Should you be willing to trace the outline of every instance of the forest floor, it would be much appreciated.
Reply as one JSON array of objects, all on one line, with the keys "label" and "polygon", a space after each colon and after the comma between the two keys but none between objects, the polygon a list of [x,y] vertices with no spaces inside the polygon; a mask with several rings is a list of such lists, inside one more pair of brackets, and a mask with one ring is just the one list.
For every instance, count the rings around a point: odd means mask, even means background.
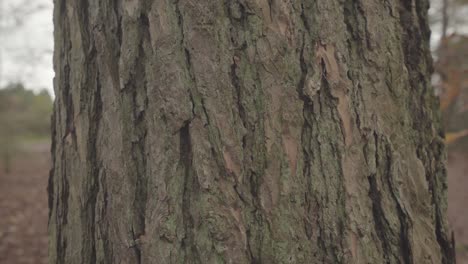
[{"label": "forest floor", "polygon": [[[47,185],[50,165],[49,142],[31,144],[14,159],[11,173],[7,175],[3,172],[2,164],[0,164],[0,263],[17,264],[47,264],[47,221],[48,216],[47,199]],[[468,201],[468,155],[461,152],[452,152],[449,156],[449,221],[455,234],[458,264],[468,264],[468,209],[467,205]]]},{"label": "forest floor", "polygon": [[47,237],[48,207],[46,190],[50,165],[50,157],[49,153],[50,145],[48,141],[30,144],[18,152],[12,162],[12,168],[11,173],[5,175],[3,164],[0,164],[0,263],[11,264],[43,264],[47,263],[48,248]]},{"label": "forest floor", "polygon": [[449,206],[448,214],[450,226],[455,235],[457,260],[457,264],[468,264],[468,184],[468,153],[451,151],[449,155],[448,170],[449,177],[448,178],[448,186],[449,190],[448,194]]}]

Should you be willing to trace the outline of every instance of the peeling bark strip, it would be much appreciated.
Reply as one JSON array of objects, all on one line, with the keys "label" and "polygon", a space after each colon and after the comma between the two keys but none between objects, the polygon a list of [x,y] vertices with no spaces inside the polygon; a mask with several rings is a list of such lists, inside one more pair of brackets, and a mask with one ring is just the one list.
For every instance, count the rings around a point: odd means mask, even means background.
[{"label": "peeling bark strip", "polygon": [[205,1],[183,0],[55,0],[55,90],[57,96],[53,120],[53,166],[49,183],[49,263],[421,263],[454,263],[453,245],[449,238],[446,220],[446,184],[445,153],[436,102],[430,86],[431,61],[428,45],[427,0],[315,0],[311,1],[259,0]]}]

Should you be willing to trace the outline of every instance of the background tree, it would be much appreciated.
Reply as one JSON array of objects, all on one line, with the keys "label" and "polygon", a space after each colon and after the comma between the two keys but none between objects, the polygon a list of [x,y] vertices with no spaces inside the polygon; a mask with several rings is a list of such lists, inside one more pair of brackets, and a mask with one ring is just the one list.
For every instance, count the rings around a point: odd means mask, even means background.
[{"label": "background tree", "polygon": [[52,99],[46,90],[41,91],[36,95],[32,90],[27,90],[20,84],[11,84],[0,90],[0,153],[2,157],[3,165],[5,173],[10,173],[12,157],[20,148],[21,143],[33,140],[47,138],[50,134],[50,116],[52,112]]},{"label": "background tree", "polygon": [[468,128],[465,121],[468,117],[467,113],[468,83],[468,54],[466,51],[468,47],[466,23],[468,23],[468,1],[464,0],[433,0],[433,10],[431,20],[435,36],[441,36],[437,41],[433,41],[433,54],[436,58],[435,63],[435,71],[433,81],[437,94],[440,99],[440,106],[443,114],[444,126],[447,132],[446,142],[453,147],[453,142],[458,142],[458,147],[466,147],[468,142],[466,138],[468,134]]},{"label": "background tree", "polygon": [[447,230],[445,153],[437,103],[429,79],[432,71],[427,20],[428,1],[423,0],[401,1],[284,1],[280,0],[198,1],[181,0],[75,1],[55,0],[55,43],[56,99],[53,123],[53,168],[49,184],[50,226],[50,263],[454,263],[453,246]]}]

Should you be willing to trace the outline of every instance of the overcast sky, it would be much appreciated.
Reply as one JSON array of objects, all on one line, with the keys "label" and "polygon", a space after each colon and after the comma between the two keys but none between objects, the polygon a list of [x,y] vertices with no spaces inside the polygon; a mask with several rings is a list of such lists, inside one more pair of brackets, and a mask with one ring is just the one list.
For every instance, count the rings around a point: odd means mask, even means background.
[{"label": "overcast sky", "polygon": [[52,0],[0,0],[0,88],[11,82],[22,82],[27,88],[38,90],[42,88],[47,88],[51,93],[53,90],[52,86],[52,81],[54,74],[52,67],[53,35],[53,30],[52,15],[53,5]]},{"label": "overcast sky", "polygon": [[[53,86],[52,82],[54,74],[52,67],[53,35],[53,30],[52,15],[53,5],[52,0],[0,0],[0,88],[11,82],[22,82],[27,88],[35,90],[46,88],[53,94]],[[433,25],[433,39],[432,44],[437,43],[440,36],[438,33],[439,28]],[[432,14],[431,18],[435,19],[438,12],[437,0],[433,0],[433,7],[430,13]],[[460,27],[456,30],[460,33]]]}]

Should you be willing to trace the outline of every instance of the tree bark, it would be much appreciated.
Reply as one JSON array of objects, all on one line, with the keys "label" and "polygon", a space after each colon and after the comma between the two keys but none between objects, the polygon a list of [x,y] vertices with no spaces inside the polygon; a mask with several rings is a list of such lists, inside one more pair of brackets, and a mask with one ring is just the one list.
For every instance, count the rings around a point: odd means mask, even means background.
[{"label": "tree bark", "polygon": [[229,1],[151,0],[55,0],[55,86],[56,98],[53,122],[53,164],[49,184],[49,263],[440,263],[454,263],[453,246],[446,223],[446,157],[437,103],[429,81],[432,65],[428,44],[430,33],[427,22],[428,0],[339,0],[235,0]]}]

